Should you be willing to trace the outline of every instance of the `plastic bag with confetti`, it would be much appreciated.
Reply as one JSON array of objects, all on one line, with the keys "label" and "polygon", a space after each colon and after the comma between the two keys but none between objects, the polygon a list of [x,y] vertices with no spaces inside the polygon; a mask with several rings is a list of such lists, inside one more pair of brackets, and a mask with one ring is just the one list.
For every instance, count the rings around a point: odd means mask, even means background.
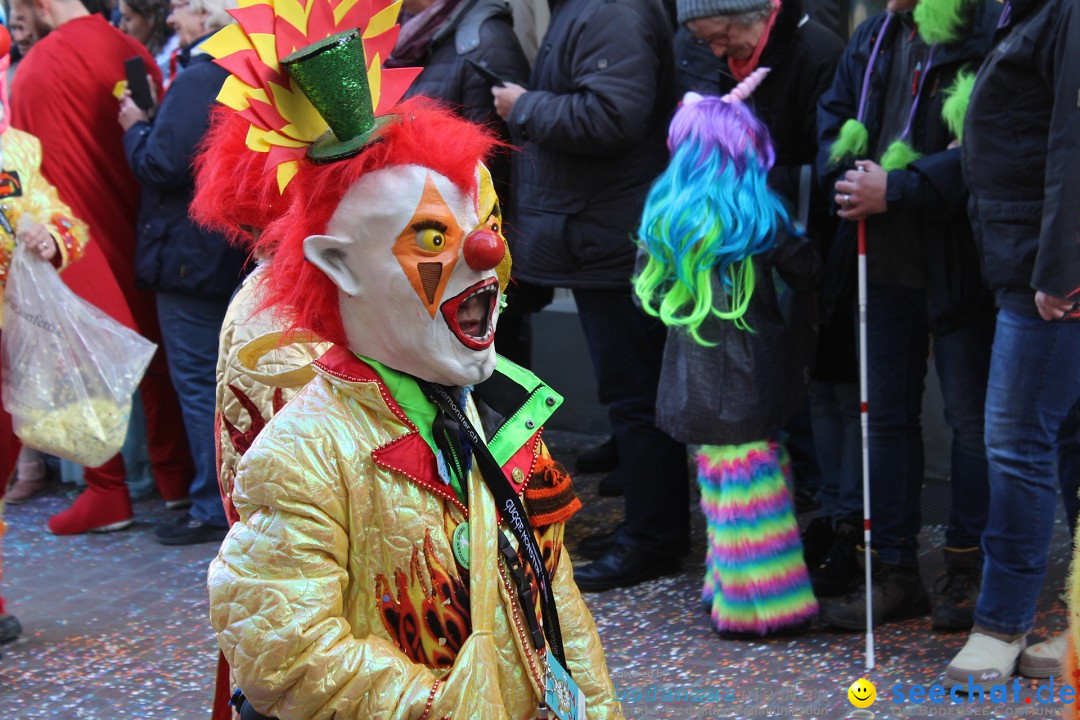
[{"label": "plastic bag with confetti", "polygon": [[4,293],[3,325],[0,337],[3,406],[11,415],[15,432],[25,445],[90,467],[99,466],[118,453],[124,441],[131,412],[131,398],[157,347],[77,296],[64,284],[55,268],[20,245],[15,248]]}]

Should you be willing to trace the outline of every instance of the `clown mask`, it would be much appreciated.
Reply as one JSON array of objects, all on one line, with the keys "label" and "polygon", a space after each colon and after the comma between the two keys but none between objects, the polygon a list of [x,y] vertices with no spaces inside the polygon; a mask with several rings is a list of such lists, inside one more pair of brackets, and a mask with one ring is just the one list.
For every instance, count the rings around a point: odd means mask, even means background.
[{"label": "clown mask", "polygon": [[430,382],[452,386],[474,385],[488,378],[495,368],[494,337],[502,289],[496,268],[504,269],[507,252],[489,173],[480,165],[477,192],[466,191],[435,171],[416,165],[402,165],[381,169],[362,176],[349,188],[328,224],[326,234],[305,238],[304,255],[330,278],[339,290],[341,315],[350,350],[395,369]]}]

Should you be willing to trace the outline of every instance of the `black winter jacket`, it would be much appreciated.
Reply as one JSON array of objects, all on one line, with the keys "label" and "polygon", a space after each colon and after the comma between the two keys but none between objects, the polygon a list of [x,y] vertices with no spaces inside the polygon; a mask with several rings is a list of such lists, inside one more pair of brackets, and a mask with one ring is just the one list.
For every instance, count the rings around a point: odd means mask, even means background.
[{"label": "black winter jacket", "polygon": [[[836,35],[804,14],[800,0],[784,0],[758,65],[770,68],[770,73],[747,101],[769,130],[777,156],[775,165],[769,175],[769,185],[796,207],[798,200],[800,166],[814,164],[817,146],[816,109],[820,97],[830,86],[844,45]],[[677,98],[689,90],[705,94],[721,95],[728,92],[737,84],[728,67],[727,60],[715,58],[708,46],[697,43],[687,30],[680,28],[675,37]],[[823,195],[815,191],[811,228],[833,230]]]},{"label": "black winter jacket", "polygon": [[[507,80],[524,83],[530,74],[528,62],[513,30],[511,14],[507,0],[465,0],[456,14],[432,38],[427,54],[422,62],[423,70],[410,87],[405,97],[422,95],[442,100],[453,106],[465,119],[492,127],[503,141],[510,141],[505,123],[495,112],[490,83],[469,64],[469,60],[485,66],[497,75]],[[509,156],[505,152],[497,155],[489,164],[499,194],[505,203],[509,180]]]},{"label": "black winter jacket", "polygon": [[[953,139],[940,115],[945,92],[961,69],[973,70],[986,54],[1000,9],[996,2],[985,0],[977,5],[966,40],[937,47],[931,69],[922,86],[922,94],[908,141],[924,156],[904,169],[889,172],[887,180],[887,213],[902,212],[914,216],[918,237],[925,247],[930,329],[941,335],[985,316],[992,304],[979,275],[977,256],[966,212],[967,193],[961,171],[960,148],[947,149]],[[828,154],[842,124],[856,116],[865,73],[875,41],[887,15],[879,14],[863,22],[854,34],[840,62],[832,87],[821,99],[818,115],[818,171],[827,197],[835,196],[834,184],[852,164],[831,165]],[[827,253],[825,278],[826,308],[849,312],[856,276],[856,222],[841,221],[835,241]],[[891,138],[880,139],[884,94],[896,38],[907,29],[898,20],[890,24],[878,58],[874,61],[864,121],[870,136],[870,147],[887,145]],[[869,253],[875,252],[871,236]]]},{"label": "black winter jacket", "polygon": [[[757,281],[744,318],[752,331],[738,329],[733,322],[710,316],[699,329],[700,335],[715,346],[700,346],[684,329],[668,328],[657,400],[657,426],[679,442],[716,445],[731,445],[771,439],[805,406],[805,392],[810,370],[809,363],[813,351],[815,302],[811,299],[820,282],[820,257],[810,240],[781,233],[772,249],[753,257]],[[793,313],[785,319],[773,280],[774,269],[798,296],[785,304]],[[714,298],[721,298],[725,292],[715,269],[711,277]]]},{"label": "black winter jacket", "polygon": [[142,188],[138,218],[135,265],[136,281],[139,287],[163,292],[215,298],[228,298],[239,284],[247,254],[227,244],[223,236],[198,226],[188,218],[188,210],[194,191],[194,181],[191,164],[196,147],[208,127],[210,110],[228,74],[213,62],[209,54],[194,54],[183,71],[178,74],[165,94],[152,124],[137,122],[124,135],[124,148],[129,163]]},{"label": "black winter jacket", "polygon": [[522,279],[549,286],[627,288],[634,267],[635,247],[633,240],[649,186],[667,162],[666,127],[673,106],[671,22],[660,0],[555,0],[551,22],[535,62],[528,91],[517,100],[510,117],[511,133],[525,146],[514,159],[514,193],[510,221],[515,231],[514,272]]},{"label": "black winter jacket", "polygon": [[1076,0],[1011,0],[1012,12],[996,37],[997,43],[979,72],[966,118],[963,150],[964,174],[971,192],[970,213],[979,240],[985,278],[995,292],[999,307],[1029,315],[1037,315],[1033,290],[1080,301],[1080,57],[1080,18]]}]

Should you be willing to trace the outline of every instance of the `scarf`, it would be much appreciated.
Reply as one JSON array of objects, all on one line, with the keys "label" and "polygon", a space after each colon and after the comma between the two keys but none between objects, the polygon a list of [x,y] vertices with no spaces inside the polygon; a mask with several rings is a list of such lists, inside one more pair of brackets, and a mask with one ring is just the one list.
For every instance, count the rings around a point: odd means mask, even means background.
[{"label": "scarf", "polygon": [[771,0],[773,7],[772,13],[766,23],[765,28],[759,40],[751,57],[745,60],[737,60],[728,56],[728,66],[737,82],[741,82],[757,68],[762,53],[766,45],[779,13],[780,7],[780,0]]},{"label": "scarf", "polygon": [[420,65],[433,38],[452,17],[463,0],[436,0],[420,13],[406,17],[405,13],[401,14],[401,30],[395,47],[384,65],[388,67],[403,67]]}]

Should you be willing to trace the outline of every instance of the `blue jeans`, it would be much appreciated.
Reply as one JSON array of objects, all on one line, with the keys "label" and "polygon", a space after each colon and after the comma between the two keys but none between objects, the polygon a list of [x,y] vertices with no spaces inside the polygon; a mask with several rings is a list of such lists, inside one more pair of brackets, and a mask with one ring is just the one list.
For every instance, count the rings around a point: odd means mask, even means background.
[{"label": "blue jeans", "polygon": [[990,494],[989,521],[982,540],[986,558],[980,597],[976,605],[975,623],[994,631],[1012,634],[1026,632],[1033,627],[1036,603],[1046,572],[1048,551],[1055,512],[1055,460],[1070,529],[1074,530],[1078,508],[1077,492],[1080,487],[1080,459],[1077,445],[1080,428],[1080,376],[1075,363],[1080,354],[1080,324],[1051,322],[1002,310],[998,316],[986,406],[986,444],[989,462]]},{"label": "blue jeans", "polygon": [[[872,543],[883,563],[917,568],[917,539],[921,526],[920,504],[924,470],[921,412],[930,336],[926,291],[908,288],[872,285],[868,295],[867,335]],[[992,316],[983,321],[935,338],[935,361],[942,388],[946,420],[953,431],[951,481],[952,508],[945,543],[954,548],[978,547],[987,512],[987,470],[983,423],[986,386],[993,333]]]},{"label": "blue jeans", "polygon": [[814,381],[809,389],[814,440],[822,476],[819,498],[824,516],[837,520],[842,519],[854,521],[861,526],[863,515],[861,427],[859,408],[859,383],[834,383]]},{"label": "blue jeans", "polygon": [[217,478],[214,424],[216,397],[216,371],[220,332],[229,299],[211,299],[157,292],[157,309],[170,376],[180,402],[183,420],[195,466],[195,475],[190,488],[191,507],[189,515],[204,523],[224,527],[228,525],[222,504]]},{"label": "blue jeans", "polygon": [[684,542],[689,533],[689,478],[686,448],[655,427],[655,408],[666,330],[660,321],[649,317],[634,304],[628,289],[574,289],[573,293],[594,368],[601,403],[608,407],[624,482],[625,524],[620,534],[620,541],[645,554],[664,555],[671,552],[671,545]]}]

